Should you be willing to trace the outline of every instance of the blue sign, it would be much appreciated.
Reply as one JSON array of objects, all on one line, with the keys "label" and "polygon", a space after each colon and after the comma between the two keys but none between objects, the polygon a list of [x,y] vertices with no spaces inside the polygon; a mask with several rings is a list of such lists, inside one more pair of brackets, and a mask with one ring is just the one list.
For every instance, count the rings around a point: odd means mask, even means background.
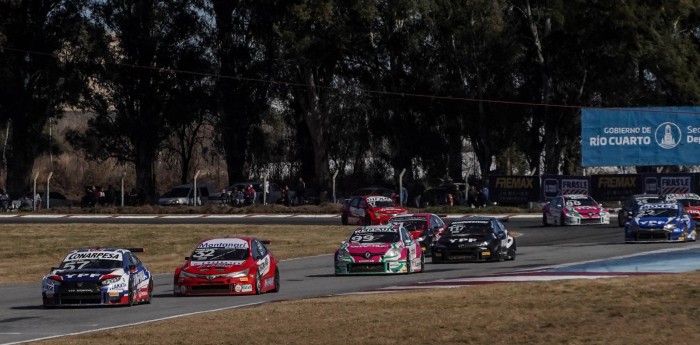
[{"label": "blue sign", "polygon": [[661,165],[700,165],[700,107],[662,107],[658,108],[596,109],[583,109],[581,117],[582,153],[582,166],[638,166]]}]

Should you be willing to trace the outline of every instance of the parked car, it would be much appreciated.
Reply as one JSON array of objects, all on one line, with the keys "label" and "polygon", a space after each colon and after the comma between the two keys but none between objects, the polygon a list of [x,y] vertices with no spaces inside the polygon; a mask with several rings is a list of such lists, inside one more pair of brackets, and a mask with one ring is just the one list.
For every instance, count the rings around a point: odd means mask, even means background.
[{"label": "parked car", "polygon": [[675,202],[668,203],[645,204],[640,207],[638,212],[633,219],[628,222],[625,227],[625,242],[672,242],[695,241],[697,237],[696,223],[686,212],[682,204]]},{"label": "parked car", "polygon": [[154,285],[151,273],[134,253],[143,252],[143,248],[103,248],[98,247],[76,249],[67,254],[58,267],[54,267],[42,280],[42,295],[44,307],[59,306],[114,305],[132,305],[140,303],[150,303],[152,298]]},{"label": "parked car", "polygon": [[437,263],[456,261],[494,261],[515,260],[517,248],[515,240],[500,220],[494,217],[477,216],[463,218],[453,221],[434,246],[432,262]]},{"label": "parked car", "polygon": [[341,222],[343,225],[352,224],[369,225],[386,224],[394,215],[407,213],[406,209],[396,204],[391,198],[383,196],[358,196],[347,200],[343,205],[341,211]]},{"label": "parked car", "polygon": [[270,242],[248,237],[225,237],[221,238],[212,238],[201,241],[195,248],[191,255],[185,258],[185,263],[175,270],[173,285],[174,294],[178,296],[205,295],[226,295],[259,294],[267,292],[279,292],[280,286],[280,275],[276,259],[266,246]]},{"label": "parked car", "polygon": [[[244,205],[245,201],[242,194],[238,194],[239,191],[244,191],[247,187],[252,185],[256,193],[256,197],[255,204],[262,204],[264,202],[268,204],[274,204],[279,202],[282,196],[282,188],[276,183],[268,180],[268,194],[263,197],[263,181],[252,181],[250,182],[238,182],[225,188],[225,194],[224,198],[228,198],[229,202],[234,205]],[[289,190],[290,197],[293,197],[294,192]]]},{"label": "parked car", "polygon": [[552,224],[561,225],[603,224],[609,224],[609,213],[602,205],[597,203],[592,197],[582,194],[569,194],[557,196],[543,206],[542,210],[543,214],[542,221],[545,226]]},{"label": "parked car", "polygon": [[634,194],[636,195],[629,196],[624,202],[621,208],[618,212],[618,227],[624,227],[626,222],[632,219],[636,214],[641,206],[648,203],[658,203],[663,201],[662,196],[655,194]]},{"label": "parked car", "polygon": [[360,227],[353,232],[348,241],[343,241],[334,256],[335,270],[335,275],[370,274],[387,274],[423,272],[424,268],[424,258],[419,244],[399,222],[386,225]]},{"label": "parked car", "polygon": [[158,205],[168,206],[185,205],[200,205],[208,203],[210,194],[215,193],[215,190],[207,184],[197,185],[197,199],[196,204],[194,198],[194,188],[193,184],[182,184],[174,187],[170,190],[162,195],[157,201]]}]

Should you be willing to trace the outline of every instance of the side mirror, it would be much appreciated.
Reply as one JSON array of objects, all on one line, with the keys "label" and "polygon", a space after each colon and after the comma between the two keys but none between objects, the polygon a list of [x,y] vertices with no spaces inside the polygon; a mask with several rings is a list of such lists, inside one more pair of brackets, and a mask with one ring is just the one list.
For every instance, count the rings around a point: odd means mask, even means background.
[{"label": "side mirror", "polygon": [[499,233],[498,234],[498,238],[502,240],[506,238],[506,234],[502,232],[501,232]]},{"label": "side mirror", "polygon": [[404,244],[407,246],[409,246],[413,245],[413,240],[405,240]]},{"label": "side mirror", "polygon": [[191,258],[187,256],[183,258],[185,259],[184,260],[186,261],[190,259]]},{"label": "side mirror", "polygon": [[340,242],[341,245],[343,245],[347,243],[344,239],[343,241]]}]

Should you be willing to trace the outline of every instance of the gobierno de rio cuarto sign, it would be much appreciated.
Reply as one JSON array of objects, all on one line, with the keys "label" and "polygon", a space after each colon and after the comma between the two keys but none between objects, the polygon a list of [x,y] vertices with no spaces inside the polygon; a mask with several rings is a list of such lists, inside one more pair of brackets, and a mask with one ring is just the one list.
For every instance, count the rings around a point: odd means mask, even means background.
[{"label": "gobierno de rio cuarto sign", "polygon": [[700,107],[651,107],[649,108],[600,109],[583,109],[581,116],[582,152],[582,167],[598,166],[638,166],[661,165],[700,165]]}]

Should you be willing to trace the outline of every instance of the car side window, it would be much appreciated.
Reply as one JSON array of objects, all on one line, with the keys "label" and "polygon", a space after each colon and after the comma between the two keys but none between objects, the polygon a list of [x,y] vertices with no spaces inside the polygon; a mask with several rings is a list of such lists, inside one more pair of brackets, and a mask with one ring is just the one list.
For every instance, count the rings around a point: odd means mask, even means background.
[{"label": "car side window", "polygon": [[257,241],[256,240],[252,242],[251,248],[251,252],[252,256],[255,260],[259,260],[262,256],[257,245],[256,246]]},{"label": "car side window", "polygon": [[353,207],[357,207],[355,208],[359,207],[360,201],[362,199],[358,198],[353,198],[355,199],[351,200],[350,206]]},{"label": "car side window", "polygon": [[260,257],[265,257],[263,256],[267,255],[267,249],[260,241],[256,240],[254,240],[254,245],[257,249],[258,254],[259,252]]},{"label": "car side window", "polygon": [[400,233],[401,231],[402,240],[405,241],[411,239],[412,237],[410,236],[405,228],[401,228]]},{"label": "car side window", "polygon": [[365,208],[367,207],[367,203],[366,200],[362,199],[361,199],[359,203],[359,208]]}]

